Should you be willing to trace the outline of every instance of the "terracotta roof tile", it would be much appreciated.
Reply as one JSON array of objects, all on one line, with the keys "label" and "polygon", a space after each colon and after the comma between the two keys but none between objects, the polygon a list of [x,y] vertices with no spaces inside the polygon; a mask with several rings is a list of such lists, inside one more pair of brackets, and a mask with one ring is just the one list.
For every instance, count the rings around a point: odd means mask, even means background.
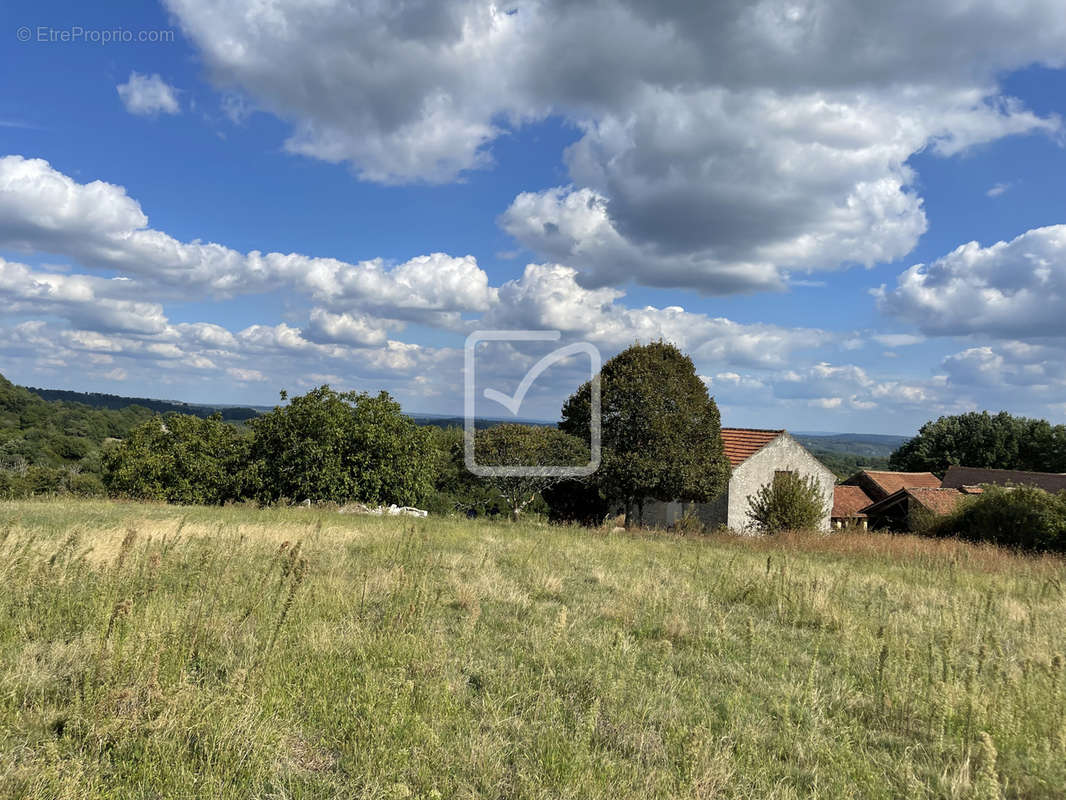
[{"label": "terracotta roof tile", "polygon": [[[937,488],[941,487],[941,481],[936,476],[929,472],[901,472],[870,470],[862,470],[860,474],[865,476],[871,482],[887,497],[905,488]],[[850,484],[860,476],[856,475],[846,482]]]},{"label": "terracotta roof tile", "polygon": [[785,432],[783,429],[776,430],[733,428],[722,428],[721,430],[725,453],[730,462],[731,466],[736,467],[763,447]]},{"label": "terracotta roof tile", "polygon": [[1066,474],[1031,472],[1027,471],[973,468],[958,466],[949,466],[942,485],[952,488],[985,484],[1006,485],[1010,484],[1035,486],[1050,492],[1066,491]]},{"label": "terracotta roof tile", "polygon": [[909,488],[905,490],[917,503],[935,514],[940,515],[951,513],[956,507],[959,501],[966,495],[954,488],[936,488],[921,487],[917,488]]},{"label": "terracotta roof tile", "polygon": [[835,519],[842,519],[867,516],[861,511],[873,502],[860,486],[835,485],[834,490],[834,502],[831,516]]}]

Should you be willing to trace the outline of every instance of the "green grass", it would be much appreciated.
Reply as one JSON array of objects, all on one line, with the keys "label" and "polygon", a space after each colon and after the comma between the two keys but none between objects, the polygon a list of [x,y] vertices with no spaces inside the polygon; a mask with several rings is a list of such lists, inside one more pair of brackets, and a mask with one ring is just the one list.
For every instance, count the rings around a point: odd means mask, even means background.
[{"label": "green grass", "polygon": [[542,526],[358,517],[303,510],[203,509],[95,502],[0,502],[0,795],[16,797],[422,798],[879,797],[1062,797],[1066,783],[1066,568],[1061,560],[1013,557],[995,549],[905,537],[795,535],[772,540],[634,535]]}]

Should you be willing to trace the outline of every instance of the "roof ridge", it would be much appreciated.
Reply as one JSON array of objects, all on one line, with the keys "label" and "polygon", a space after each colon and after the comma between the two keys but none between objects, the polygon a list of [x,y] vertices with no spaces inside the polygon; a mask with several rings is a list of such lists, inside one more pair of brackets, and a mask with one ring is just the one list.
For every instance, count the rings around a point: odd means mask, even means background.
[{"label": "roof ridge", "polygon": [[930,471],[905,471],[883,470],[864,468],[860,470],[860,472],[893,475],[921,475],[934,474]]},{"label": "roof ridge", "polygon": [[783,433],[787,432],[787,429],[772,429],[750,428],[740,427],[722,426],[720,430],[743,431],[747,431],[763,433]]},{"label": "roof ridge", "polygon": [[1016,469],[978,467],[972,467],[961,465],[949,465],[948,469],[955,469],[976,471],[983,472],[1000,472],[1019,473],[1035,475],[1048,475],[1059,476],[1066,475],[1066,473],[1043,472],[1041,471]]}]

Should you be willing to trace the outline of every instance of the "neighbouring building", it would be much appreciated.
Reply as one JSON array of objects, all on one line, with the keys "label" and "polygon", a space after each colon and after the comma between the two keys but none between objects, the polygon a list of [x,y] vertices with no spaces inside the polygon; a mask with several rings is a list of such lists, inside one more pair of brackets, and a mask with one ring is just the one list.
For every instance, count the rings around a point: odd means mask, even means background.
[{"label": "neighbouring building", "polygon": [[919,526],[923,518],[940,516],[951,513],[962,499],[972,493],[980,493],[980,489],[969,487],[965,490],[939,487],[906,487],[868,506],[864,511],[872,528],[899,531],[912,530]]},{"label": "neighbouring building", "polygon": [[943,487],[961,489],[968,486],[995,485],[1005,486],[1012,485],[1020,485],[1033,486],[1052,493],[1066,490],[1066,474],[1034,472],[1025,471],[977,468],[958,466],[949,466],[943,481]]},{"label": "neighbouring building", "polygon": [[864,529],[868,527],[867,515],[863,510],[873,502],[860,485],[835,485],[834,490],[834,498],[831,516],[832,528],[837,529],[847,527],[856,527]]},{"label": "neighbouring building", "polygon": [[874,470],[861,470],[840,484],[844,486],[857,486],[861,488],[872,502],[876,503],[906,488],[941,488],[941,481],[932,472],[898,472]]},{"label": "neighbouring building", "polygon": [[722,428],[722,437],[726,455],[733,470],[727,487],[717,498],[707,503],[695,503],[650,501],[644,508],[643,523],[667,528],[687,513],[695,513],[704,525],[711,528],[723,525],[738,531],[750,531],[753,526],[749,498],[772,481],[777,473],[790,472],[812,477],[821,489],[826,513],[819,527],[829,531],[836,476],[816,458],[784,430]]}]

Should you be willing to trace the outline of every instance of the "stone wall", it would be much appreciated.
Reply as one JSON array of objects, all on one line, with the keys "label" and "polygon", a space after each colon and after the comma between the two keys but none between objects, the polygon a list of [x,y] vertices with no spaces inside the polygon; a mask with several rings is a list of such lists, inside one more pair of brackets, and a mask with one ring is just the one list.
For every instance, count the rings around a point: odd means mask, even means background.
[{"label": "stone wall", "polygon": [[813,476],[821,487],[824,499],[825,510],[820,529],[829,531],[833,492],[836,476],[786,432],[775,439],[734,469],[729,487],[728,508],[725,522],[732,530],[743,531],[751,529],[749,497],[755,494],[765,485],[772,482],[777,471],[792,471],[802,476]]},{"label": "stone wall", "polygon": [[677,522],[689,509],[693,509],[706,528],[712,529],[725,525],[736,531],[744,532],[751,530],[749,497],[757,493],[763,486],[772,481],[777,471],[793,471],[802,476],[813,476],[821,487],[824,498],[825,511],[820,528],[829,531],[833,492],[836,476],[786,432],[779,436],[735,468],[727,491],[709,503],[692,503],[648,501],[644,506],[643,523],[648,526],[666,528]]}]

